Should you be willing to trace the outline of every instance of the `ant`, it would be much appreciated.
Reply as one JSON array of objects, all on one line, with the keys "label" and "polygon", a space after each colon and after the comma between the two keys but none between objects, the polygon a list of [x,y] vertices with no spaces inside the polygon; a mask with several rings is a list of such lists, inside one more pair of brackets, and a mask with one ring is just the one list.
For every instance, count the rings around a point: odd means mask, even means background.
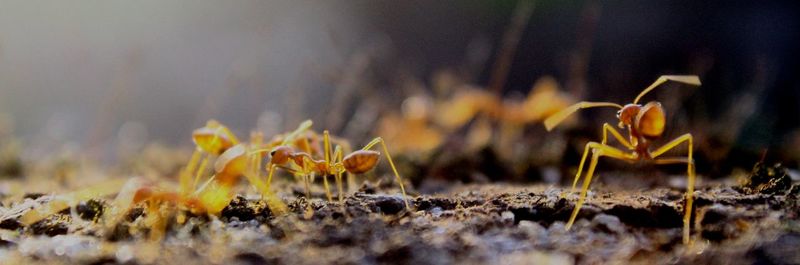
[{"label": "ant", "polygon": [[[619,109],[616,116],[619,120],[618,127],[629,130],[629,141],[619,132],[606,122],[603,126],[603,138],[600,143],[594,142],[587,143],[570,192],[573,193],[580,176],[589,151],[593,154],[590,164],[585,176],[580,196],[578,201],[565,228],[567,231],[571,228],[584,201],[595,169],[599,158],[604,156],[630,162],[642,160],[650,160],[657,164],[687,164],[688,185],[687,186],[685,212],[683,220],[683,244],[689,244],[690,229],[689,224],[692,211],[693,197],[695,178],[695,163],[693,159],[693,136],[689,133],[685,134],[652,151],[650,149],[650,143],[662,136],[666,122],[664,109],[658,101],[651,101],[643,106],[638,103],[644,95],[665,82],[670,81],[696,86],[702,85],[699,78],[693,75],[685,76],[676,76],[664,75],[659,78],[636,97],[633,102],[624,106],[615,103],[605,102],[579,102],[547,118],[544,122],[545,127],[549,131],[571,115],[580,109],[596,107],[613,107]],[[685,142],[688,144],[688,155],[684,157],[677,157],[659,158],[662,154]],[[620,143],[628,149],[626,151],[607,145],[608,132]]]},{"label": "ant", "polygon": [[[234,196],[233,188],[238,182],[240,177],[244,176],[265,198],[268,206],[273,213],[279,215],[289,211],[280,199],[271,192],[268,186],[260,177],[259,164],[260,160],[256,153],[247,152],[255,146],[261,145],[262,133],[252,133],[250,146],[239,142],[228,128],[211,119],[205,127],[195,130],[193,134],[193,138],[197,148],[185,170],[181,174],[178,192],[171,191],[154,185],[143,183],[137,179],[130,180],[121,190],[112,204],[114,207],[104,216],[106,227],[110,229],[114,227],[131,207],[142,202],[148,202],[145,212],[147,213],[145,223],[151,227],[150,236],[151,240],[157,240],[163,237],[166,227],[166,217],[170,214],[163,211],[162,206],[168,203],[172,208],[176,205],[187,209],[194,214],[203,213],[213,215],[220,213],[230,202]],[[217,155],[214,165],[215,174],[197,188],[197,184],[208,163],[209,155],[205,156],[195,170],[197,163],[203,153]],[[184,223],[185,215],[181,212],[177,217],[179,223]],[[195,176],[193,183],[190,178],[193,172]]]},{"label": "ant", "polygon": [[[370,149],[379,144],[384,152],[403,195],[403,199],[406,209],[410,209],[403,183],[384,141],[381,137],[376,137],[361,149],[344,156],[345,150],[339,145],[331,152],[331,137],[328,130],[323,131],[323,159],[314,159],[309,150],[298,152],[287,145],[300,134],[311,127],[312,121],[308,120],[299,126],[297,130],[284,137],[283,143],[270,149],[261,149],[254,152],[270,151],[271,159],[268,166],[268,174],[267,185],[270,185],[273,174],[278,167],[291,172],[302,177],[306,188],[306,196],[310,198],[309,185],[315,175],[322,176],[328,200],[332,200],[326,176],[333,175],[337,185],[339,201],[343,201],[342,182],[342,174],[346,173],[353,174],[362,174],[375,168],[379,160],[381,154]],[[294,170],[287,167],[293,164],[301,169]]]},{"label": "ant", "polygon": [[449,130],[455,130],[465,125],[478,116],[482,116],[492,121],[519,126],[539,121],[565,107],[573,101],[569,95],[560,91],[557,81],[551,77],[542,77],[536,82],[528,93],[524,100],[520,101],[511,99],[505,99],[492,92],[470,87],[465,88],[456,92],[451,99],[437,104],[434,118],[439,125]]},{"label": "ant", "polygon": [[[237,138],[228,128],[217,121],[212,119],[208,121],[204,127],[194,130],[192,134],[192,139],[196,146],[189,162],[180,175],[180,187],[182,191],[187,192],[192,190],[197,185],[200,178],[207,168],[210,156],[218,156],[231,147],[239,143]],[[192,175],[194,180],[192,181]]]},{"label": "ant", "polygon": [[[284,152],[295,156],[294,148],[295,148],[303,151],[296,154],[302,154],[305,159],[314,161],[313,157],[321,152],[318,144],[319,140],[319,136],[310,129],[313,124],[312,120],[306,120],[299,125],[294,131],[281,135],[276,135],[267,146],[251,151],[254,153],[265,153],[269,151],[272,158],[266,168],[268,169],[267,185],[270,187],[276,167],[281,167],[285,170],[293,174],[298,180],[303,182],[305,189],[306,197],[310,199],[310,183],[313,179],[310,169],[303,168],[295,169],[289,167],[288,161],[283,161],[276,163],[274,156],[276,149],[285,150]],[[327,197],[330,202],[332,198],[327,180],[327,175],[323,175],[323,179]],[[301,156],[297,155],[294,166],[298,167],[302,167],[304,161]],[[339,187],[340,201],[341,199],[341,185],[340,176],[337,176],[337,186]],[[326,148],[325,154],[328,159],[329,152]],[[322,164],[322,161],[316,161],[317,163]]]},{"label": "ant", "polygon": [[[146,200],[158,202],[151,204],[150,212],[154,213],[153,216],[157,215],[155,207],[166,201],[177,203],[186,206],[195,212],[204,211],[211,213],[218,213],[229,201],[224,197],[212,198],[215,192],[200,193],[205,189],[196,189],[197,184],[202,175],[206,170],[211,156],[218,156],[240,143],[235,135],[225,126],[214,120],[209,120],[204,127],[194,130],[192,134],[192,139],[196,147],[187,166],[181,171],[179,193],[161,190],[153,185],[146,185],[137,180],[131,180],[124,184],[115,180],[104,183],[79,191],[71,193],[49,203],[48,211],[31,211],[22,218],[24,223],[33,223],[62,210],[71,207],[72,202],[113,194],[109,191],[115,191],[122,185],[121,191],[117,193],[117,197],[112,205],[115,206],[103,216],[109,226],[115,225],[134,204]],[[221,189],[215,189],[217,194],[222,194]],[[159,233],[159,229],[154,229],[154,234]],[[211,182],[212,178],[203,187]],[[198,197],[198,194],[207,198]]]}]

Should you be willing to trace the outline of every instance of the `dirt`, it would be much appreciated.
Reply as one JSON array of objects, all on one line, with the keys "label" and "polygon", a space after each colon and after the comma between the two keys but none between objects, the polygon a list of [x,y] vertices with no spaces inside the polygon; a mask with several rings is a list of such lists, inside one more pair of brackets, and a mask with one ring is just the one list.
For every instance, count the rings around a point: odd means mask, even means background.
[{"label": "dirt", "polygon": [[741,186],[710,182],[696,188],[695,216],[692,221],[692,245],[682,245],[681,238],[684,199],[682,191],[666,188],[639,190],[624,190],[599,185],[593,188],[572,229],[567,232],[564,227],[577,199],[575,195],[562,197],[563,189],[555,186],[498,184],[455,186],[440,194],[414,196],[411,210],[405,209],[402,199],[395,190],[384,185],[366,185],[340,203],[281,194],[288,202],[291,214],[275,217],[257,196],[239,194],[218,216],[190,215],[184,224],[171,222],[166,239],[154,243],[147,239],[148,228],[141,208],[131,210],[124,222],[108,233],[101,229],[98,218],[108,204],[99,199],[94,199],[26,227],[13,219],[0,221],[0,258],[13,263],[143,264],[187,262],[205,264],[480,264],[488,263],[511,264],[547,263],[560,264],[630,263],[800,264],[800,203],[800,185],[791,181],[780,166],[766,166],[759,164]]}]

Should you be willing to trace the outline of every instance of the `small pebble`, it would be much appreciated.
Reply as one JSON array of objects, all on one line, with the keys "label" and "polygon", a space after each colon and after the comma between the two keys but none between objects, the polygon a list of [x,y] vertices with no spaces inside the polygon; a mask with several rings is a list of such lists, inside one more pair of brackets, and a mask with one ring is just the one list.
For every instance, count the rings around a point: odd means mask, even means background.
[{"label": "small pebble", "polygon": [[598,214],[593,218],[592,222],[595,226],[602,230],[603,230],[617,234],[621,234],[625,232],[625,228],[620,221],[618,217],[612,215],[602,214]]},{"label": "small pebble", "polygon": [[501,213],[501,220],[506,223],[512,223],[514,222],[515,214],[510,211],[505,211]]}]

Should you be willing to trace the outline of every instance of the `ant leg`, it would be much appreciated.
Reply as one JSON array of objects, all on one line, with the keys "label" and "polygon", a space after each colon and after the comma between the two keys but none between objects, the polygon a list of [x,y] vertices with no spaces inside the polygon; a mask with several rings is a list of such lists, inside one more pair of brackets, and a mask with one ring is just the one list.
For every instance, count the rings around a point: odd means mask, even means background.
[{"label": "ant leg", "polygon": [[[608,132],[610,132],[619,142],[630,150],[634,149],[631,143],[626,140],[614,127],[607,123],[604,123],[603,128],[603,137],[601,145],[606,145],[608,141]],[[585,161],[591,148],[591,145],[596,145],[596,142],[589,142],[586,146],[579,165],[578,170],[575,177],[569,194],[574,193],[578,180],[579,181]],[[566,194],[562,194],[562,198],[566,197]]]},{"label": "ant leg", "polygon": [[[328,130],[324,130],[323,133],[324,156],[325,162],[325,166],[329,169],[326,171],[330,171],[331,162],[330,147],[330,136]],[[328,182],[327,178],[330,172],[324,172],[322,175],[323,179],[323,183],[328,201],[331,202],[333,201]]]},{"label": "ant leg", "polygon": [[252,153],[248,155],[248,162],[245,170],[243,174],[249,180],[251,184],[255,186],[255,183],[250,179],[261,179],[260,169],[260,165],[258,165],[258,155],[260,155],[256,153]]},{"label": "ant leg", "polygon": [[306,219],[310,219],[312,216],[314,211],[312,206],[310,189],[311,181],[314,177],[314,172],[310,171],[306,168],[308,163],[304,163],[303,170],[304,171],[302,176],[304,181],[306,196],[307,204],[306,211],[304,215],[305,220]]},{"label": "ant leg", "polygon": [[651,157],[655,158],[672,149],[684,142],[687,142],[689,147],[688,152],[688,158],[692,160],[692,153],[693,139],[692,135],[687,133],[669,142],[668,143],[652,152],[651,153]]},{"label": "ant leg", "polygon": [[565,227],[566,230],[569,230],[573,224],[582,205],[585,199],[592,176],[598,161],[599,157],[603,153],[599,152],[595,152],[593,149],[593,156],[589,168],[587,172],[587,176],[585,177],[583,187],[578,201],[576,204],[569,220]]},{"label": "ant leg", "polygon": [[[673,158],[669,159],[661,159],[659,163],[679,163],[677,160],[687,164],[687,186],[685,212],[683,222],[683,244],[690,244],[690,221],[692,212],[694,187],[696,177],[695,174],[695,167],[693,157],[693,138],[691,134],[685,134],[668,143],[650,154],[653,158],[657,157],[666,152],[674,148],[683,142],[687,142],[688,146],[688,154],[687,158],[681,158],[677,159]],[[656,160],[658,164],[660,160]]]},{"label": "ant leg", "polygon": [[326,195],[327,198],[329,202],[331,202],[333,201],[332,196],[327,178],[327,174],[322,174],[321,176],[323,179],[323,185],[325,189]]},{"label": "ant leg", "polygon": [[403,200],[407,209],[410,209],[407,199],[407,197],[403,183],[403,182],[396,168],[386,145],[384,141],[381,137],[376,137],[362,149],[364,150],[368,150],[378,143],[380,143],[383,150],[391,167],[396,178],[396,181],[399,185],[401,189],[403,196]]},{"label": "ant leg", "polygon": [[271,184],[272,178],[276,169],[276,165],[270,162],[268,165],[269,165],[269,170],[267,178],[267,184],[266,182],[267,188],[271,187]]},{"label": "ant leg", "polygon": [[255,164],[253,168],[256,173],[256,177],[260,179],[262,171],[261,171],[263,160],[263,159],[260,155],[256,154],[254,160],[255,158]]},{"label": "ant leg", "polygon": [[[346,154],[352,153],[352,148],[350,144],[347,140],[335,137],[331,137],[331,143],[337,145],[336,149],[340,150],[339,156],[337,157],[335,149],[331,159],[335,160],[338,158],[338,163],[341,163],[343,159],[343,155]],[[356,186],[355,181],[352,174],[348,172],[344,171],[339,173],[339,179],[342,180],[342,174],[346,174],[347,186],[348,188],[346,193],[350,193]],[[340,190],[344,190],[341,187]]]},{"label": "ant leg", "polygon": [[328,130],[324,130],[323,133],[324,154],[324,158],[326,163],[330,166],[331,159],[330,152],[331,146],[330,139],[330,135]]},{"label": "ant leg", "polygon": [[682,164],[687,163],[685,164],[693,163],[686,157],[669,157],[667,158],[662,158],[654,159],[653,162],[658,165],[678,164]]},{"label": "ant leg", "polygon": [[314,152],[313,152],[310,141],[309,141],[308,137],[304,137],[303,139],[302,137],[303,144],[302,148],[303,152],[304,152],[310,155],[313,155]]},{"label": "ant leg", "polygon": [[334,152],[332,156],[334,160],[333,160],[331,168],[335,173],[335,179],[337,187],[338,197],[340,203],[344,202],[343,201],[343,195],[342,172],[345,170],[340,170],[341,167],[335,166],[341,164],[343,159],[342,156],[342,150],[341,146],[337,145]]},{"label": "ant leg", "polygon": [[342,146],[341,147],[344,153],[350,153],[352,152],[352,148],[349,142],[345,139],[340,138],[333,136],[332,135],[330,140],[332,145]]},{"label": "ant leg", "polygon": [[586,146],[590,146],[593,153],[592,161],[591,161],[585,177],[579,199],[575,206],[570,218],[570,219],[565,227],[566,230],[569,230],[573,224],[581,207],[584,202],[587,195],[589,186],[591,182],[598,161],[601,156],[605,156],[622,160],[626,160],[630,161],[635,159],[634,155],[627,154],[620,150],[610,146],[599,144],[595,142],[591,142]]},{"label": "ant leg", "polygon": [[[600,145],[606,145],[608,142],[608,132],[611,132],[612,136],[619,141],[619,142],[630,150],[634,149],[633,145],[627,140],[614,128],[609,123],[604,123],[603,128],[603,138]],[[573,194],[580,178],[585,161],[591,148],[592,142],[586,144],[586,146],[579,165],[578,170],[575,177],[571,188],[569,194]],[[562,194],[562,198],[566,197],[566,194]]]},{"label": "ant leg", "polygon": [[192,183],[191,190],[197,189],[196,188],[201,177],[206,170],[206,169],[208,165],[209,158],[207,154],[206,156],[204,156],[198,168],[195,173],[193,184]]},{"label": "ant leg", "polygon": [[344,173],[346,177],[347,187],[348,187],[347,190],[348,194],[352,193],[353,191],[357,189],[356,178],[357,177],[348,172],[344,172],[343,175]]},{"label": "ant leg", "polygon": [[180,174],[180,189],[183,194],[187,194],[195,187],[192,187],[192,175],[194,172],[198,162],[202,154],[200,150],[196,148],[191,157],[189,162]]},{"label": "ant leg", "polygon": [[308,174],[304,174],[303,176],[305,191],[306,197],[309,201],[311,198],[310,187],[311,183],[310,179],[313,179],[314,175],[314,173],[310,173]]},{"label": "ant leg", "polygon": [[[254,152],[247,152],[250,156],[250,161],[248,164],[249,170],[252,171],[256,179],[261,179],[261,169],[262,161],[261,152]],[[251,133],[251,148],[254,149],[262,146],[263,134],[259,132]]]},{"label": "ant leg", "polygon": [[[261,180],[260,176],[253,176],[249,174],[245,174],[245,176],[252,185],[255,186],[262,196],[266,201],[267,205],[272,212],[276,215],[281,215],[289,211],[286,206],[275,194],[271,192],[269,182],[266,183]],[[271,180],[271,176],[275,169],[275,165],[270,163],[270,176],[268,180],[269,181]]]},{"label": "ant leg", "polygon": [[206,188],[207,187],[212,183],[216,176],[217,175],[212,175],[211,177],[198,188],[196,190],[194,193],[195,194],[199,194],[203,192]]},{"label": "ant leg", "polygon": [[[254,152],[250,151],[250,163],[248,164],[249,170],[244,173],[245,178],[249,181],[251,185],[255,186],[261,195],[262,199],[265,200],[270,211],[276,215],[281,215],[289,211],[286,206],[275,194],[271,192],[270,187],[271,180],[275,170],[275,165],[269,162],[269,174],[266,182],[265,183],[261,176],[261,166],[262,162],[261,155],[262,152],[258,150]],[[261,146],[261,137],[260,133],[257,138],[251,141],[254,146]]]},{"label": "ant leg", "polygon": [[247,157],[247,163],[246,167],[245,172],[249,172],[252,174],[257,174],[257,168],[255,168],[255,164],[256,160],[254,155],[252,154],[248,154]]},{"label": "ant leg", "polygon": [[[311,199],[310,192],[310,188],[314,181],[316,176],[315,170],[309,167],[316,167],[316,163],[311,157],[307,156],[303,156],[302,171],[303,178],[305,182],[306,194],[307,198]],[[320,172],[320,177],[322,177],[327,199],[332,202],[332,194],[331,196],[329,185],[328,185],[326,172]]]},{"label": "ant leg", "polygon": [[[592,148],[592,144],[597,142],[590,142],[586,144],[577,172],[574,178],[572,186],[569,193],[568,194],[573,194],[575,190],[577,183],[579,180],[588,154]],[[563,192],[561,198],[566,198],[567,194]]]},{"label": "ant leg", "polygon": [[608,132],[611,132],[612,136],[616,139],[623,145],[630,150],[631,150],[635,149],[633,145],[626,139],[611,125],[607,123],[604,123],[603,128],[603,139],[601,143],[603,144],[607,144],[608,134]]}]

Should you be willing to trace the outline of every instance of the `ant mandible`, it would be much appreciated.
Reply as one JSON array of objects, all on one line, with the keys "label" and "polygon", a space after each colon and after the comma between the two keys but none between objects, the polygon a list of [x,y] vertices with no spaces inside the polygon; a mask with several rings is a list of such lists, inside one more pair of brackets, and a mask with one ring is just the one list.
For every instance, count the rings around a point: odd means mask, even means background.
[{"label": "ant mandible", "polygon": [[[650,143],[663,135],[665,124],[665,113],[661,104],[655,100],[643,105],[637,103],[646,94],[663,83],[670,81],[696,86],[702,85],[699,78],[693,75],[681,76],[675,76],[665,75],[660,77],[636,97],[633,102],[624,106],[615,103],[605,102],[579,102],[547,118],[544,122],[545,127],[549,131],[572,114],[580,109],[596,107],[613,107],[618,108],[617,117],[619,121],[618,126],[622,129],[627,129],[629,133],[629,140],[625,139],[620,132],[607,123],[603,124],[603,138],[601,143],[591,142],[587,143],[570,192],[573,193],[580,176],[589,151],[593,154],[590,164],[585,176],[580,196],[578,201],[565,228],[567,231],[571,228],[584,201],[595,169],[599,158],[603,156],[633,162],[640,160],[650,160],[657,164],[687,164],[688,181],[687,186],[685,212],[683,220],[683,244],[689,244],[690,228],[689,223],[691,218],[695,177],[695,167],[693,157],[693,137],[689,132],[652,151],[650,149]],[[661,155],[684,142],[688,143],[688,153],[686,157],[672,157],[660,158]],[[609,131],[628,150],[626,151],[607,145]]]}]

